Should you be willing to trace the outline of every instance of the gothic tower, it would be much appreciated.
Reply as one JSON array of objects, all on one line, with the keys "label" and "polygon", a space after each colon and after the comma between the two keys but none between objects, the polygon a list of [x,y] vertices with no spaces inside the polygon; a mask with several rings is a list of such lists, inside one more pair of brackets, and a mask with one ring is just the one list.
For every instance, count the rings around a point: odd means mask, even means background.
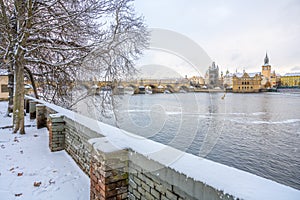
[{"label": "gothic tower", "polygon": [[269,63],[269,59],[267,53],[266,54],[264,61],[264,65],[262,67],[262,75],[268,80],[266,81],[270,81],[271,77],[271,65]]},{"label": "gothic tower", "polygon": [[211,67],[210,65],[209,68],[206,73],[206,84],[207,84],[209,88],[213,88],[219,86],[220,86],[219,81],[219,69],[218,65],[215,64],[215,62],[213,62]]}]

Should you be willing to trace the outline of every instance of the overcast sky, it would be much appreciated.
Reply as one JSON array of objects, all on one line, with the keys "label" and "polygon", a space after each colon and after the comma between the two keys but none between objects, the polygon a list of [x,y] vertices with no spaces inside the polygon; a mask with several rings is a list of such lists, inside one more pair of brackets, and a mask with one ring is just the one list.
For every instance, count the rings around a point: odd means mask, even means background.
[{"label": "overcast sky", "polygon": [[217,63],[224,72],[228,69],[233,73],[237,68],[240,72],[244,69],[249,72],[253,72],[260,71],[267,50],[269,57],[272,70],[283,74],[287,72],[297,71],[300,72],[300,0],[198,0],[135,0],[136,11],[144,16],[147,24],[149,28],[161,28],[171,30],[177,32],[186,36],[201,46],[211,59]]}]

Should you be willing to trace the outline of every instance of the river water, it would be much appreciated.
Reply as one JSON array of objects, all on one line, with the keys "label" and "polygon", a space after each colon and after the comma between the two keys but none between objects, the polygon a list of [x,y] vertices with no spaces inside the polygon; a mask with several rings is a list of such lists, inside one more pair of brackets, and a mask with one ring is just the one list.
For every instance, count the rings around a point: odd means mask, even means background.
[{"label": "river water", "polygon": [[287,92],[242,94],[230,93],[225,94],[219,93],[187,93],[120,96],[115,110],[119,127],[128,131],[198,156],[264,177],[300,190],[300,92],[296,90]]}]

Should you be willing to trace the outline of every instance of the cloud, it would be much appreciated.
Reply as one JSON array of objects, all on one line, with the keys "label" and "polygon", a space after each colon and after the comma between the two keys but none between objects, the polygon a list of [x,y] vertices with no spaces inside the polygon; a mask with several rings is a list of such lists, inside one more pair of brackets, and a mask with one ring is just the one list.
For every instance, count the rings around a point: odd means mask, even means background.
[{"label": "cloud", "polygon": [[287,72],[295,66],[300,66],[299,48],[300,44],[300,20],[299,16],[300,8],[300,3],[296,0],[267,0],[263,1],[259,0],[237,1],[239,0],[217,1],[204,1],[192,0],[188,1],[180,0],[154,0],[150,1],[136,0],[136,6],[139,13],[143,13],[150,28],[155,27],[169,29],[185,35],[198,43],[207,52],[209,56],[221,66],[228,66],[232,70],[242,66],[247,66],[246,70],[260,71],[264,56],[267,50],[273,67],[277,71]]},{"label": "cloud", "polygon": [[199,76],[203,76],[208,67],[210,63],[208,63],[205,59],[202,65],[196,68],[187,61],[176,55],[161,51],[153,50],[149,50],[145,52],[144,57],[138,61],[137,65],[137,69],[141,71],[140,76],[144,78],[156,78],[160,79],[162,78],[185,77],[186,74],[188,77],[196,75]]},{"label": "cloud", "polygon": [[178,72],[173,69],[166,66],[160,65],[143,65],[138,68],[139,72],[137,75],[137,78],[150,79],[155,79],[159,80],[159,79],[178,78],[184,78]]},{"label": "cloud", "polygon": [[290,71],[297,72],[295,71],[300,72],[300,66],[297,66],[290,69],[292,70]]}]

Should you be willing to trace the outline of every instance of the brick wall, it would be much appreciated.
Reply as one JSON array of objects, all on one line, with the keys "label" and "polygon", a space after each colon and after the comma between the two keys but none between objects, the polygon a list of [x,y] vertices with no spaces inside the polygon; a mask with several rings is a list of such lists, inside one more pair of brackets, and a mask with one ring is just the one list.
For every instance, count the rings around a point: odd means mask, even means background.
[{"label": "brick wall", "polygon": [[223,193],[223,191],[219,191],[203,183],[190,178],[185,175],[175,171],[168,166],[164,166],[154,161],[149,159],[142,155],[137,153],[131,153],[129,157],[129,177],[128,198],[131,200],[141,200],[145,199],[150,200],[158,199],[167,200],[178,200],[189,199],[193,200],[200,199],[208,199],[215,200],[219,199],[234,200],[233,196]]},{"label": "brick wall", "polygon": [[49,147],[51,151],[57,151],[64,150],[65,144],[65,128],[64,130],[65,123],[62,115],[56,114],[51,114],[50,113],[48,122],[49,134]]},{"label": "brick wall", "polygon": [[100,134],[92,131],[86,127],[79,124],[67,118],[65,118],[66,123],[65,128],[65,149],[68,153],[75,161],[80,167],[87,175],[90,175],[91,151],[92,152],[93,147],[92,146],[88,141],[89,139],[99,137],[103,137]]},{"label": "brick wall", "polygon": [[127,150],[120,150],[112,152],[106,152],[95,150],[92,157],[91,162],[90,178],[91,182],[90,198],[91,200],[116,199],[120,200],[127,199],[128,193],[128,154]]}]

